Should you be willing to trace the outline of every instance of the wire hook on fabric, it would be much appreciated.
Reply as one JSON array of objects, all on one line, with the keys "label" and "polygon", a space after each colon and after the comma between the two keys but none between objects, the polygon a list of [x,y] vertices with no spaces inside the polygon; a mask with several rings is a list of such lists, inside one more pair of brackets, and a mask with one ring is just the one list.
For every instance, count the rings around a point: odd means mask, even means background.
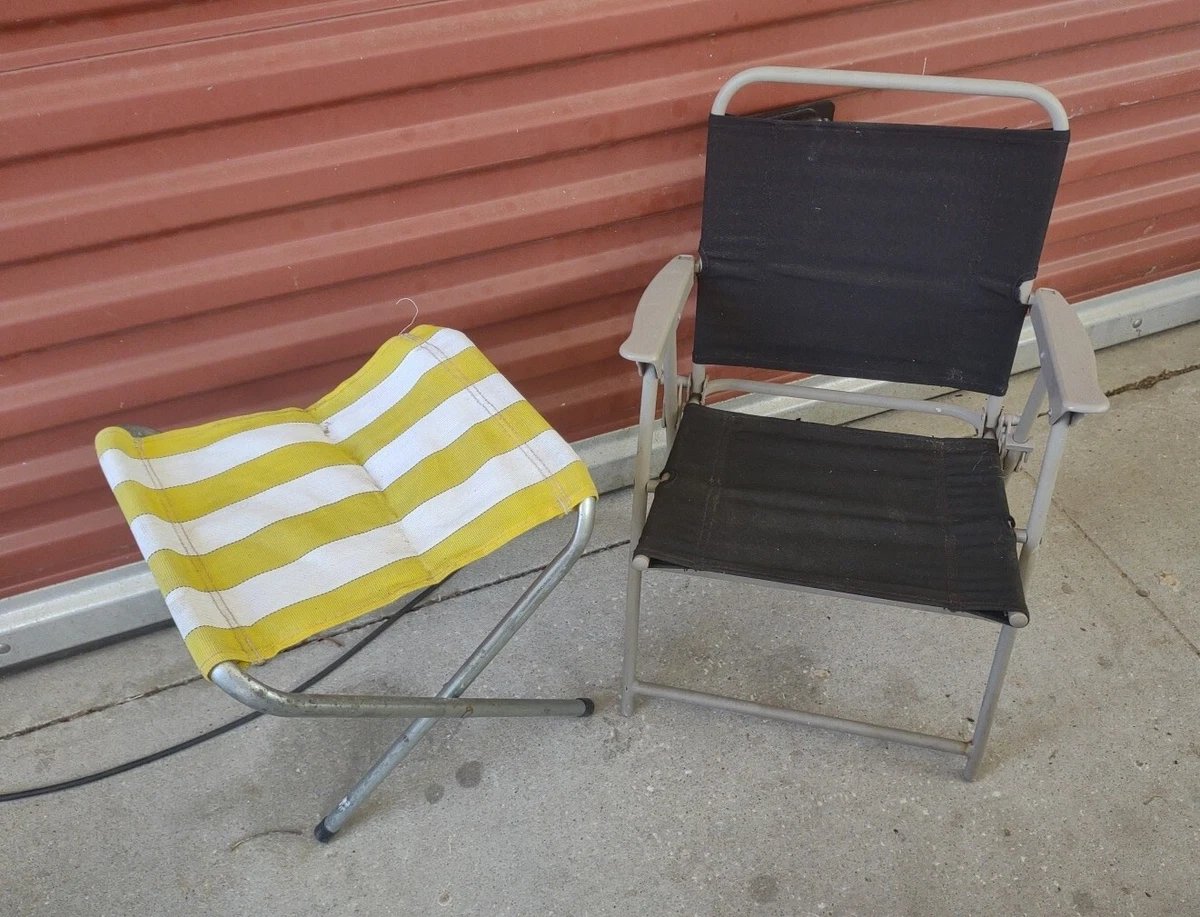
[{"label": "wire hook on fabric", "polygon": [[395,305],[398,306],[404,302],[408,302],[412,304],[414,310],[413,315],[409,322],[400,333],[405,334],[413,327],[419,314],[419,308],[415,300],[410,297],[403,297],[395,301]]}]

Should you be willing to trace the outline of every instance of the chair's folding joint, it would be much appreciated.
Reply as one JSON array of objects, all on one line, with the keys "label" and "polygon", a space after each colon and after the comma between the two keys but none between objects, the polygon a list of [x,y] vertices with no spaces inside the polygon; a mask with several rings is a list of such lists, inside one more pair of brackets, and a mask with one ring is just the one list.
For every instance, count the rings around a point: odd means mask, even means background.
[{"label": "chair's folding joint", "polygon": [[1020,469],[1032,451],[1032,443],[1021,443],[1009,442],[1001,445],[1002,459],[1002,467],[1009,472],[1014,472]]},{"label": "chair's folding joint", "polygon": [[707,369],[703,364],[694,363],[686,383],[687,403],[703,404],[708,380]]},{"label": "chair's folding joint", "polygon": [[1002,466],[1007,474],[1019,470],[1033,450],[1033,444],[1028,441],[1017,441],[1015,437],[1020,418],[1010,414],[1004,414],[1000,420],[997,433],[997,442],[1001,457]]},{"label": "chair's folding joint", "polygon": [[669,473],[665,471],[658,476],[650,478],[647,483],[646,489],[648,493],[654,493],[660,484],[668,481],[671,477]]},{"label": "chair's folding joint", "polygon": [[691,402],[692,386],[692,380],[690,375],[677,375],[675,380],[676,392],[676,404],[681,406]]}]

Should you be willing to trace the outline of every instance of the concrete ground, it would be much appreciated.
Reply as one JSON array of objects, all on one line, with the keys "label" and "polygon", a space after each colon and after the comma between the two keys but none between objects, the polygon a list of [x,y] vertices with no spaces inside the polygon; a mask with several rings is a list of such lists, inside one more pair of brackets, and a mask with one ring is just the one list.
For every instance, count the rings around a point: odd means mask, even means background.
[{"label": "concrete ground", "polygon": [[[396,735],[394,722],[262,720],[166,760],[88,787],[0,807],[0,915],[364,914],[673,915],[1183,915],[1200,913],[1200,602],[1200,470],[1195,447],[1200,418],[1200,324],[1102,352],[1101,383],[1113,393],[1111,412],[1074,430],[1031,596],[1032,623],[1019,637],[982,780],[964,784],[958,757],[659,701],[644,701],[629,720],[616,715],[629,494],[605,497],[588,557],[476,685],[478,694],[594,695],[597,713],[589,720],[455,721],[438,727],[331,845],[315,844],[310,828]],[[661,575],[648,577],[643,677],[965,737],[970,734],[996,630],[979,622]],[[241,708],[199,679],[173,630],[0,679],[0,790],[37,785],[93,771],[172,743],[238,715]],[[326,682],[327,689],[415,692],[438,687],[566,534],[562,525],[535,533],[454,580],[443,600],[405,619]],[[362,628],[288,652],[262,672],[282,686],[298,681],[366,633]],[[1028,506],[1032,480],[1022,473],[1010,485],[1014,510]],[[869,424],[930,431],[938,424],[883,416]]]}]

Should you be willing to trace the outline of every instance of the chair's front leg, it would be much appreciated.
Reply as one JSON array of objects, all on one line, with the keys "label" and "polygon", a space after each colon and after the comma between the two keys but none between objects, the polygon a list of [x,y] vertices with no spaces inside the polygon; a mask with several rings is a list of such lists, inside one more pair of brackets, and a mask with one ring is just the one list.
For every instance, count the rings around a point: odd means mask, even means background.
[{"label": "chair's front leg", "polygon": [[[545,568],[449,681],[443,687],[437,697],[459,697],[495,657],[569,571],[586,547],[594,525],[596,499],[590,496],[578,506],[575,532],[568,543]],[[358,783],[314,829],[314,836],[322,843],[329,841],[356,809],[404,759],[419,740],[438,720],[431,718],[422,718],[414,721]]]},{"label": "chair's front leg", "polygon": [[1011,654],[1017,628],[1007,625],[1002,625],[1001,631],[980,710],[977,717],[974,733],[968,746],[967,761],[963,777],[968,781],[974,781],[983,759]]},{"label": "chair's front leg", "polygon": [[[1023,587],[1027,593],[1033,569],[1035,555],[1040,545],[1052,502],[1052,494],[1064,452],[1067,432],[1073,416],[1066,414],[1052,425],[1039,473],[1026,531],[1026,542],[1022,545],[1018,563]],[[1017,628],[1003,624],[975,730],[968,751],[968,760],[964,774],[966,780],[974,780],[982,763],[1013,645]],[[1044,394],[1038,394],[1036,387],[1030,398],[1034,416]],[[1028,403],[1026,413],[1031,411]]]},{"label": "chair's front leg", "polygon": [[647,514],[648,494],[658,380],[653,366],[642,366],[642,386],[632,499],[630,557],[627,582],[623,667],[619,711],[624,716],[632,715],[635,693],[642,572],[633,562],[633,554],[636,549]]},{"label": "chair's front leg", "polygon": [[1068,429],[1073,417],[1067,413],[1051,426],[1039,473],[1026,529],[1026,538],[1019,557],[1019,568],[1023,586],[1027,592],[1032,572],[1034,559],[1043,535],[1051,506],[1054,487],[1065,450]]}]

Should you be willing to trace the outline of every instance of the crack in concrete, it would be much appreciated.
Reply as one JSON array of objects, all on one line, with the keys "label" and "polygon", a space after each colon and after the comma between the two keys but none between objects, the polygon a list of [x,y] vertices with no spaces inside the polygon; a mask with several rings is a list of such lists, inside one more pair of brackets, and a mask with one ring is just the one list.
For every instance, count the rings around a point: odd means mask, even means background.
[{"label": "crack in concrete", "polygon": [[[196,674],[152,689],[57,717],[0,735],[0,742],[24,736],[122,706],[203,680],[203,676]],[[530,567],[483,583],[435,596],[413,609],[414,612],[457,598],[466,596],[528,576],[543,569],[544,565]],[[280,654],[291,652],[303,646],[356,632],[373,627],[383,620],[387,614],[364,621],[360,620],[310,638]],[[580,556],[581,560],[630,544],[628,539],[621,539],[586,551]]]},{"label": "crack in concrete", "polygon": [[[1122,568],[1120,564],[1104,550],[1102,546],[1080,525],[1060,502],[1052,496],[1051,504],[1068,522],[1104,559],[1122,578],[1131,584],[1137,597],[1148,603],[1162,619],[1180,638],[1196,656],[1200,657],[1200,648],[1153,599],[1146,588],[1142,586]],[[1032,480],[1032,476],[1026,471],[1021,472]]]},{"label": "crack in concrete", "polygon": [[1106,396],[1111,397],[1131,391],[1139,391],[1151,389],[1159,383],[1200,369],[1200,363],[1195,363],[1181,368],[1165,370],[1156,374],[1151,375],[1137,381],[1125,384],[1105,392]]},{"label": "crack in concrete", "polygon": [[228,850],[232,852],[242,845],[254,840],[274,836],[294,836],[306,838],[311,832],[301,828],[279,828],[253,833],[230,844]]},{"label": "crack in concrete", "polygon": [[148,698],[166,691],[202,680],[202,676],[197,675],[156,687],[140,693],[57,717],[53,719],[25,727],[0,736],[0,741],[18,738],[47,728],[71,722],[89,715],[103,712],[141,699]]}]

